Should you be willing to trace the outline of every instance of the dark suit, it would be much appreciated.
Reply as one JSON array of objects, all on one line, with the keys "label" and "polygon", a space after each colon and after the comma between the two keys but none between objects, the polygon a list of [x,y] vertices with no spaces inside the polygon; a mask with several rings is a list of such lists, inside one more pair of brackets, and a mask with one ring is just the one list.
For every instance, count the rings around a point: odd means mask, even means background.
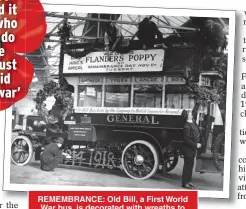
[{"label": "dark suit", "polygon": [[50,171],[57,167],[59,163],[60,164],[63,160],[63,157],[62,153],[59,149],[59,148],[56,143],[50,143],[44,150],[44,151],[41,155],[41,169],[46,171]]},{"label": "dark suit", "polygon": [[197,143],[201,143],[200,141],[200,137],[201,135],[200,130],[197,124],[195,123],[193,123],[185,122],[184,127],[184,143],[182,148],[182,152],[184,157],[184,164],[182,178],[182,185],[184,185],[190,183],[192,178],[192,173],[194,165],[194,160],[196,156],[197,150]]},{"label": "dark suit", "polygon": [[139,23],[139,28],[137,34],[137,36],[141,45],[146,45],[147,48],[153,48],[155,43],[155,37],[157,34],[158,39],[161,40],[163,35],[162,34],[159,30],[155,23],[151,21],[147,21],[145,18],[143,21]]}]

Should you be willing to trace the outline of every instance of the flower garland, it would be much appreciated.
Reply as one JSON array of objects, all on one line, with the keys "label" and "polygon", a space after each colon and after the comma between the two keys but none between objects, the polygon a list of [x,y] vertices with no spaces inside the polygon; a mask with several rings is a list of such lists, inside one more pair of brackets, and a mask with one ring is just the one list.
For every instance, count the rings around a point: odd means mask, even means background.
[{"label": "flower garland", "polygon": [[71,114],[73,109],[73,100],[74,100],[71,92],[65,90],[57,83],[53,81],[50,81],[45,84],[44,85],[43,89],[39,90],[39,91],[36,96],[33,100],[34,100],[36,104],[36,108],[38,112],[38,115],[43,116],[43,117],[49,115],[46,106],[46,104],[44,103],[48,97],[54,96],[56,100],[56,101],[53,107],[55,106],[59,106],[62,108],[61,111],[61,112],[69,114]]}]

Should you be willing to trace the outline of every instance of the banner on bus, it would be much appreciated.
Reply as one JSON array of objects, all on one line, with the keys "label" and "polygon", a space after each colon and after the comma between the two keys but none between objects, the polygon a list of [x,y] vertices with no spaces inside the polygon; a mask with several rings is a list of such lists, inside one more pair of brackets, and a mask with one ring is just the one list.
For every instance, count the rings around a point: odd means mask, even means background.
[{"label": "banner on bus", "polygon": [[152,50],[136,50],[126,54],[120,54],[115,52],[111,52],[109,58],[106,52],[94,52],[90,53],[84,57],[80,58],[74,58],[66,54],[64,56],[64,63],[63,72],[64,74],[83,73],[105,73],[136,72],[153,72],[162,71],[163,67],[165,50],[161,49],[156,49]]},{"label": "banner on bus", "polygon": [[75,112],[78,113],[98,113],[105,114],[103,113],[118,114],[116,113],[125,114],[147,114],[166,115],[181,115],[183,109],[162,108],[136,108],[128,107],[130,108],[120,107],[116,108],[112,107],[75,107]]}]

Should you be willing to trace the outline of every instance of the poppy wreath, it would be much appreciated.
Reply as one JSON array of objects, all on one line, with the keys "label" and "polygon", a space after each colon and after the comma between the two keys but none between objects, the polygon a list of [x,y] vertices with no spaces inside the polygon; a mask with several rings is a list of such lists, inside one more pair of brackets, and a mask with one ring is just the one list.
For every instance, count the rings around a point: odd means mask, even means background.
[{"label": "poppy wreath", "polygon": [[[24,57],[19,55],[18,53],[23,53],[25,54],[33,52],[40,47],[45,37],[47,27],[46,23],[45,14],[43,7],[39,0],[10,0],[6,1],[2,1],[0,5],[4,5],[5,14],[2,16],[1,21],[3,21],[6,17],[9,21],[16,20],[18,24],[16,28],[0,28],[0,38],[5,34],[12,34],[15,36],[15,40],[12,42],[4,42],[4,40],[1,41],[1,47],[5,50],[4,56],[0,57],[2,63],[7,62],[11,62],[16,61],[16,70],[13,69],[9,70],[4,69],[0,71],[2,76],[9,74],[10,78],[10,84],[4,83],[0,83],[0,91],[1,95],[0,104],[0,111],[8,108],[18,101],[24,98],[27,94],[34,75],[34,68],[31,62],[30,62]],[[7,98],[2,96],[3,92],[6,92],[10,90],[19,89],[17,88],[21,89],[15,95],[15,97]],[[15,4],[17,8],[17,14],[13,15],[8,13],[11,4]]]},{"label": "poppy wreath", "polygon": [[38,112],[38,115],[45,117],[50,115],[47,110],[45,102],[48,97],[54,96],[56,100],[56,101],[53,107],[52,106],[53,113],[53,115],[55,111],[55,116],[61,117],[61,116],[65,111],[69,114],[71,114],[73,110],[73,102],[74,100],[71,92],[65,90],[57,83],[52,80],[46,83],[45,82],[43,89],[40,89],[35,98],[33,99],[36,104],[36,108]]}]

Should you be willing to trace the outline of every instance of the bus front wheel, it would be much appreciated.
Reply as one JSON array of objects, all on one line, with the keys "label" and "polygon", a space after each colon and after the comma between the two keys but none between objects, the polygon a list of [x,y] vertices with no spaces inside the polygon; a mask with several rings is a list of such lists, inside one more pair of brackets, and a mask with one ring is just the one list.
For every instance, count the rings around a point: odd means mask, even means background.
[{"label": "bus front wheel", "polygon": [[22,166],[26,165],[32,159],[33,153],[34,152],[31,140],[26,136],[18,136],[12,141],[11,150],[11,159],[13,163],[17,165]]},{"label": "bus front wheel", "polygon": [[159,157],[155,147],[150,143],[146,141],[141,140],[137,140],[130,143],[125,147],[123,151],[121,160],[123,169],[128,176],[133,179],[142,180],[148,179],[149,178],[156,173],[157,170],[159,165]]}]

